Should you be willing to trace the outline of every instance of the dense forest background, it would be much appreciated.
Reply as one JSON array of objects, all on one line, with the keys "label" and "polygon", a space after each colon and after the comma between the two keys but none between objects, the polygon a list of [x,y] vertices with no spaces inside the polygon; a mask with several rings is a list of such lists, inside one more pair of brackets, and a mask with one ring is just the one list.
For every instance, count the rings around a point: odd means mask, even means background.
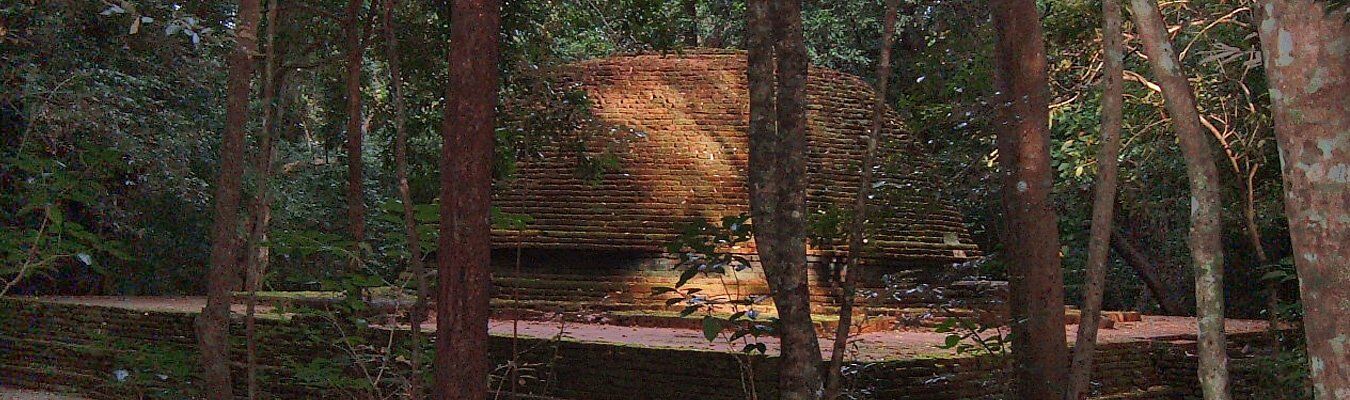
[{"label": "dense forest background", "polygon": [[[0,276],[9,276],[35,252],[42,252],[37,275],[14,287],[16,293],[119,294],[123,295],[202,293],[209,249],[211,190],[225,118],[225,58],[233,46],[229,33],[235,6],[229,1],[17,1],[0,8],[0,225]],[[392,61],[401,66],[408,107],[412,200],[434,219],[447,50],[449,7],[441,2],[400,2],[395,15],[404,52],[400,60],[389,60],[380,46],[377,5],[362,10],[356,27],[345,23],[344,1],[282,2],[277,33],[278,168],[268,188],[260,187],[254,172],[245,177],[245,199],[263,189],[273,192],[271,259],[265,286],[281,289],[316,289],[340,272],[346,248],[345,183],[344,34],[355,28],[365,48],[362,65],[365,203],[370,210],[364,264],[372,276],[397,277],[407,251],[395,192],[393,107],[387,69]],[[1195,89],[1205,127],[1220,140],[1229,314],[1237,317],[1264,318],[1266,281],[1291,268],[1280,177],[1252,1],[1196,0],[1163,5],[1170,33]],[[585,97],[540,73],[560,65],[618,52],[678,52],[691,47],[744,48],[745,4],[737,1],[574,0],[504,1],[499,120],[529,122],[498,125],[495,178],[509,180],[515,160],[535,156],[534,147],[554,130],[587,124]],[[985,273],[999,278],[998,207],[992,73],[993,34],[986,2],[973,0],[926,2],[905,0],[900,8],[888,99],[939,162],[947,196],[962,209],[980,246],[992,256],[980,266]],[[1152,276],[1162,294],[1188,314],[1194,303],[1186,240],[1189,199],[1184,164],[1138,41],[1126,34],[1124,131],[1118,225],[1105,308],[1158,311],[1158,302],[1139,276]],[[1099,147],[1098,84],[1102,62],[1098,1],[1040,1],[1050,66],[1052,154],[1068,299],[1080,300],[1096,154]],[[813,63],[873,80],[883,16],[880,1],[805,1],[803,13],[806,43]],[[1251,227],[1271,263],[1258,262]],[[1284,299],[1297,299],[1295,286],[1284,286]],[[422,240],[434,247],[434,228]],[[496,223],[519,223],[504,215]]]}]

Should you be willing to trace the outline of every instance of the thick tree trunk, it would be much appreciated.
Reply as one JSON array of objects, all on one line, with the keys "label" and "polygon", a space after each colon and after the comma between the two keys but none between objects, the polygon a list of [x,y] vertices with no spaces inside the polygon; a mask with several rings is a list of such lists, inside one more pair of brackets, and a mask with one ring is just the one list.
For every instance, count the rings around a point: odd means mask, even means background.
[{"label": "thick tree trunk", "polygon": [[233,400],[229,356],[229,335],[231,291],[237,283],[239,238],[238,233],[238,211],[243,171],[245,131],[253,70],[253,58],[257,52],[257,31],[260,15],[259,0],[240,0],[237,23],[235,27],[236,47],[228,60],[229,67],[226,106],[226,124],[220,152],[221,168],[217,178],[214,203],[215,215],[212,228],[212,248],[207,281],[207,303],[196,322],[203,368],[204,392],[209,400]]},{"label": "thick tree trunk", "polygon": [[1350,142],[1350,55],[1350,31],[1346,7],[1334,12],[1326,12],[1327,1],[1295,0],[1272,0],[1264,5],[1260,34],[1282,164],[1287,213],[1304,312],[1304,324],[1315,398],[1321,400],[1350,399],[1350,317],[1350,246]]},{"label": "thick tree trunk", "polygon": [[1165,104],[1177,133],[1188,173],[1192,200],[1191,225],[1188,242],[1196,278],[1196,297],[1198,324],[1198,341],[1200,364],[1198,372],[1205,400],[1229,399],[1226,342],[1224,330],[1223,287],[1223,255],[1221,229],[1220,183],[1209,137],[1203,130],[1192,90],[1167,35],[1167,29],[1155,0],[1130,0],[1133,20],[1165,100]]},{"label": "thick tree trunk", "polygon": [[1089,244],[1082,315],[1073,352],[1070,373],[1070,384],[1065,400],[1082,400],[1087,398],[1096,341],[1100,320],[1106,274],[1106,265],[1110,250],[1117,185],[1118,160],[1121,147],[1123,89],[1123,57],[1121,23],[1121,9],[1118,0],[1103,0],[1103,15],[1104,23],[1102,36],[1104,58],[1103,77],[1101,150],[1097,157],[1098,165],[1098,181],[1095,188]]},{"label": "thick tree trunk", "polygon": [[257,176],[256,194],[250,206],[250,222],[244,263],[245,275],[245,287],[247,291],[245,319],[246,363],[246,393],[248,399],[253,400],[258,397],[256,328],[257,295],[263,276],[262,263],[268,250],[262,244],[266,239],[271,213],[271,190],[270,183],[275,156],[274,144],[276,117],[279,111],[275,102],[279,84],[276,72],[282,52],[278,51],[276,38],[281,7],[278,0],[272,0],[268,3],[266,15],[266,43],[262,84],[263,88],[263,113],[262,128],[259,138],[259,149],[254,162],[254,169]]},{"label": "thick tree trunk", "polygon": [[1145,285],[1149,292],[1157,301],[1164,315],[1186,315],[1186,309],[1167,289],[1159,276],[1159,268],[1156,263],[1140,250],[1128,238],[1118,231],[1111,235],[1111,246],[1122,259],[1136,274]]},{"label": "thick tree trunk", "polygon": [[[748,183],[756,246],[770,287],[780,320],[781,357],[779,363],[779,388],[782,399],[819,399],[824,392],[820,374],[821,353],[811,318],[806,265],[805,181],[799,178],[805,175],[807,58],[801,30],[800,0],[781,1],[753,0],[749,4],[748,43],[749,53],[748,79],[751,99],[750,111]],[[775,65],[777,70],[777,86],[773,85]]]},{"label": "thick tree trunk", "polygon": [[891,53],[899,0],[886,0],[881,45],[876,72],[876,83],[871,128],[866,137],[866,149],[860,165],[860,179],[854,201],[854,216],[850,226],[848,264],[840,277],[841,283],[839,320],[835,335],[827,377],[826,399],[836,399],[842,392],[842,366],[852,322],[854,304],[856,293],[856,283],[852,277],[857,270],[864,253],[864,239],[866,220],[868,216],[867,203],[874,176],[875,155],[885,120],[887,86],[891,71]]},{"label": "thick tree trunk", "polygon": [[363,0],[349,0],[346,10],[345,43],[346,47],[345,62],[346,109],[347,119],[345,128],[347,137],[346,146],[348,174],[347,213],[350,234],[356,246],[353,250],[360,257],[360,244],[365,238],[365,217],[362,152],[364,131],[362,122],[361,71],[364,48],[360,25]]},{"label": "thick tree trunk", "polygon": [[408,162],[407,158],[408,136],[406,129],[407,114],[402,82],[398,44],[393,18],[393,11],[396,5],[396,0],[383,0],[383,21],[390,75],[390,83],[395,111],[395,142],[394,146],[398,195],[403,205],[403,220],[408,243],[410,268],[416,289],[417,297],[410,318],[412,346],[410,352],[411,375],[408,398],[414,400],[419,400],[423,397],[421,327],[427,314],[427,303],[428,287],[414,208],[408,181]]},{"label": "thick tree trunk", "polygon": [[487,398],[489,366],[487,351],[490,289],[490,195],[494,132],[494,109],[497,99],[500,17],[500,0],[454,0],[452,13],[453,17],[451,48],[448,58],[450,71],[444,122],[442,128],[440,230],[438,252],[439,282],[437,304],[437,335],[435,365],[435,399],[483,400]]},{"label": "thick tree trunk", "polygon": [[1012,349],[1017,397],[1029,400],[1062,399],[1067,388],[1068,357],[1065,331],[1064,294],[1056,216],[1049,199],[1053,189],[1053,173],[1050,167],[1048,111],[1048,76],[1040,18],[1034,0],[1006,0],[992,3],[991,8],[997,36],[995,55],[996,86],[1001,93],[1001,121],[997,139],[1003,182],[1004,227],[1001,232],[1008,265],[1013,342]]}]

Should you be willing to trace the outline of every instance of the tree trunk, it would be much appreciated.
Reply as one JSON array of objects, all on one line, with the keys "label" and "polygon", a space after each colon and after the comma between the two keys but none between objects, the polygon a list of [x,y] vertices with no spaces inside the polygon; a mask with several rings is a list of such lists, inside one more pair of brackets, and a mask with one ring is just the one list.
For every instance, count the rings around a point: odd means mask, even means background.
[{"label": "tree trunk", "polygon": [[1199,336],[1198,341],[1200,364],[1198,373],[1205,400],[1229,399],[1226,343],[1224,330],[1223,289],[1223,255],[1221,231],[1220,183],[1209,137],[1202,128],[1193,93],[1167,35],[1167,30],[1155,0],[1130,0],[1133,20],[1165,100],[1165,104],[1177,133],[1188,173],[1192,198],[1191,225],[1188,242],[1196,275],[1196,298]]},{"label": "tree trunk", "polygon": [[699,33],[697,3],[697,0],[683,0],[682,3],[683,12],[688,20],[683,33],[683,37],[684,45],[688,47],[697,47],[699,43],[698,37]]},{"label": "tree trunk", "polygon": [[489,366],[487,350],[490,289],[490,195],[494,134],[494,109],[497,99],[500,17],[500,0],[454,0],[451,48],[448,58],[450,71],[444,122],[442,126],[440,229],[438,252],[439,282],[437,305],[437,335],[435,365],[435,399],[483,400],[487,398]]},{"label": "tree trunk", "polygon": [[1096,341],[1100,320],[1106,275],[1106,268],[1112,233],[1119,157],[1121,146],[1123,89],[1123,58],[1120,5],[1117,0],[1103,0],[1103,15],[1104,23],[1102,36],[1104,58],[1103,77],[1101,150],[1097,157],[1099,168],[1097,185],[1095,191],[1089,242],[1089,248],[1082,313],[1070,368],[1070,384],[1065,400],[1083,400],[1087,398]]},{"label": "tree trunk", "polygon": [[239,239],[237,233],[245,138],[253,65],[252,57],[257,53],[257,31],[260,15],[259,0],[240,0],[238,4],[239,14],[235,29],[236,47],[228,59],[229,66],[226,105],[226,124],[220,152],[221,168],[217,178],[214,203],[215,217],[212,225],[212,246],[209,271],[207,277],[207,303],[196,322],[203,369],[204,390],[209,400],[233,400],[229,356],[229,335],[231,291],[237,283],[237,270]]},{"label": "tree trunk", "polygon": [[1264,5],[1260,34],[1282,164],[1287,214],[1304,311],[1304,324],[1315,398],[1319,400],[1345,399],[1350,396],[1350,356],[1347,344],[1350,327],[1350,253],[1346,238],[1350,238],[1350,115],[1346,105],[1350,103],[1350,27],[1345,6],[1334,12],[1325,11],[1328,2],[1304,0],[1272,0]]},{"label": "tree trunk", "polygon": [[[1274,271],[1278,265],[1270,262],[1269,257],[1264,248],[1260,226],[1257,222],[1256,211],[1255,176],[1261,164],[1249,164],[1249,169],[1246,173],[1246,178],[1242,187],[1244,197],[1243,210],[1243,218],[1249,244],[1252,248],[1259,268]],[[1277,280],[1269,279],[1263,282],[1263,290],[1266,294],[1267,324],[1267,330],[1270,349],[1272,353],[1279,351],[1279,327],[1280,323],[1279,308],[1279,286]]]},{"label": "tree trunk", "polygon": [[365,220],[362,153],[363,137],[361,86],[361,75],[364,46],[360,26],[360,13],[362,9],[363,0],[349,0],[346,10],[347,14],[345,27],[346,39],[345,69],[346,109],[347,119],[345,128],[347,137],[346,144],[348,175],[347,209],[350,234],[355,245],[354,250],[357,256],[361,258],[361,243],[365,238]]},{"label": "tree trunk", "polygon": [[393,11],[397,0],[383,0],[383,23],[387,46],[387,54],[395,115],[395,142],[394,146],[398,194],[403,206],[403,219],[409,251],[409,261],[417,295],[410,319],[412,344],[410,354],[411,375],[408,398],[414,400],[419,400],[423,397],[421,328],[426,316],[428,288],[414,208],[408,181],[408,164],[407,157],[408,137],[406,126],[407,115],[402,83],[398,43],[393,20]]},{"label": "tree trunk", "polygon": [[1164,314],[1169,315],[1186,315],[1185,307],[1167,291],[1159,275],[1157,264],[1141,251],[1122,233],[1118,231],[1111,235],[1111,244],[1116,253],[1136,274],[1145,285],[1151,294],[1157,301]]},{"label": "tree trunk", "polygon": [[885,120],[887,86],[891,71],[891,53],[899,0],[886,0],[880,53],[876,70],[877,78],[872,114],[871,129],[866,137],[866,148],[860,167],[860,178],[854,200],[854,216],[850,226],[849,239],[848,265],[840,276],[841,285],[839,317],[828,370],[826,399],[834,399],[841,395],[842,388],[842,366],[852,322],[854,304],[856,293],[856,283],[851,277],[857,269],[863,256],[865,243],[864,238],[866,221],[868,214],[867,203],[874,176],[875,155]]},{"label": "tree trunk", "polygon": [[262,262],[267,251],[261,244],[265,241],[271,214],[271,192],[270,183],[275,155],[274,143],[277,108],[275,102],[278,85],[276,70],[280,63],[276,40],[280,9],[279,0],[269,0],[266,14],[266,43],[262,84],[263,88],[263,116],[258,153],[254,162],[254,169],[257,176],[257,192],[250,207],[250,222],[244,263],[245,273],[245,289],[248,293],[246,300],[245,323],[246,361],[246,393],[249,400],[258,399],[257,373],[256,318],[257,293],[263,277]]},{"label": "tree trunk", "polygon": [[[806,264],[805,180],[806,134],[806,86],[808,67],[801,25],[801,0],[778,1],[752,0],[749,4],[748,73],[751,101],[750,110],[748,183],[755,241],[780,320],[781,357],[779,361],[779,388],[782,399],[819,399],[824,392],[820,375],[821,353],[811,317]],[[775,64],[778,80],[774,86]]]},{"label": "tree trunk", "polygon": [[1050,167],[1048,112],[1048,76],[1040,18],[1034,0],[1007,0],[992,3],[991,8],[997,35],[995,61],[996,88],[1002,93],[998,137],[999,159],[1003,173],[1003,201],[1005,225],[1002,234],[1008,264],[1013,338],[1012,349],[1017,397],[1030,400],[1062,399],[1066,391],[1068,358],[1065,329],[1064,294],[1056,216],[1049,199],[1053,189],[1053,173]]}]

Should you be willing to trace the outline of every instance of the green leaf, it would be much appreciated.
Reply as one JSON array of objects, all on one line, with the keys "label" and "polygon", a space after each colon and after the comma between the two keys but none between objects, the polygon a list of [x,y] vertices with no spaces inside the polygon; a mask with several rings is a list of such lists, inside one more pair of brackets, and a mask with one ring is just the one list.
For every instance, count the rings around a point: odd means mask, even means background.
[{"label": "green leaf", "polygon": [[941,333],[945,333],[952,332],[956,323],[956,319],[948,318],[939,323],[935,328],[935,332]]},{"label": "green leaf", "polygon": [[52,207],[48,207],[49,218],[52,222],[53,225],[61,225],[64,221],[64,215],[60,208],[61,207],[50,206]]},{"label": "green leaf", "polygon": [[710,316],[704,316],[702,323],[704,337],[710,342],[715,340],[722,329],[722,321],[716,317]]},{"label": "green leaf", "polygon": [[691,279],[698,274],[698,268],[687,268],[681,275],[675,286],[677,288],[681,287],[685,284]]},{"label": "green leaf", "polygon": [[439,222],[439,206],[435,204],[414,205],[415,215],[415,220],[421,223],[435,223]]},{"label": "green leaf", "polygon": [[957,335],[948,335],[945,339],[945,344],[939,347],[945,349],[950,349],[955,347],[960,344],[961,336]]},{"label": "green leaf", "polygon": [[697,305],[691,305],[686,307],[681,311],[680,316],[681,318],[686,317],[697,311],[701,307]]}]

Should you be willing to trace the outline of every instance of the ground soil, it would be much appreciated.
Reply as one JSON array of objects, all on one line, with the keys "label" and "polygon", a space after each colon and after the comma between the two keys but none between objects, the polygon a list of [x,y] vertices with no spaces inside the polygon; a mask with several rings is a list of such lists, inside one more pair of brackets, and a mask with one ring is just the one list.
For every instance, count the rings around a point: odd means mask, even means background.
[{"label": "ground soil", "polygon": [[0,400],[89,400],[85,398],[59,394],[18,389],[4,387],[0,387]]}]

